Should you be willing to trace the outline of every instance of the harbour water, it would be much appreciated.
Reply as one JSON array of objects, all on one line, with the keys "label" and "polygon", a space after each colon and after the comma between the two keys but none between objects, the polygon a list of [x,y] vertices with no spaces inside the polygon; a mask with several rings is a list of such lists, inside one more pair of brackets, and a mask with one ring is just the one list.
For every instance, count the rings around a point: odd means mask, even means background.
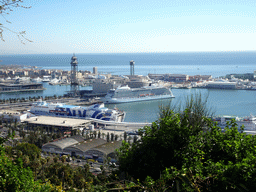
[{"label": "harbour water", "polygon": [[[221,52],[217,53],[182,53],[154,54],[156,53],[148,54],[76,54],[79,62],[78,66],[78,70],[88,70],[92,71],[92,67],[98,67],[99,73],[111,73],[115,75],[125,75],[129,74],[129,60],[135,60],[135,74],[147,75],[149,73],[173,73],[193,75],[201,74],[202,75],[206,74],[215,77],[223,76],[227,74],[236,73],[252,73],[256,69],[255,65],[256,59],[256,52]],[[242,90],[197,89],[171,89],[176,98],[172,99],[173,104],[184,103],[186,97],[194,93],[200,93],[204,97],[208,96],[208,105],[212,108],[216,115],[234,115],[242,117],[247,116],[251,114],[256,115],[256,91]],[[70,59],[72,55],[62,54],[56,54],[54,55],[14,55],[0,56],[1,64],[4,65],[14,64],[35,66],[47,69],[59,69],[70,70]],[[157,120],[159,110],[158,106],[162,104],[169,104],[170,100],[163,100],[161,101],[156,100],[150,101],[110,105],[105,106],[112,108],[116,107],[126,112],[126,117],[125,121],[130,122],[151,122]],[[58,86],[60,85],[51,86],[46,83],[44,86],[46,90],[39,92],[13,93],[5,94],[0,94],[0,99],[9,98],[43,96],[62,95],[70,90],[70,86]],[[79,89],[91,89],[91,87],[82,87]]]},{"label": "harbour water", "polygon": [[173,89],[172,91],[175,97],[174,99],[156,100],[140,102],[130,103],[111,105],[105,105],[111,108],[115,106],[121,110],[126,111],[126,116],[125,121],[130,122],[150,122],[154,121],[158,118],[159,110],[159,104],[168,105],[171,101],[173,105],[185,104],[186,98],[192,94],[201,94],[203,99],[207,98],[207,104],[209,108],[216,115],[233,115],[241,117],[252,115],[256,115],[256,91],[239,90],[235,90],[201,89]]}]

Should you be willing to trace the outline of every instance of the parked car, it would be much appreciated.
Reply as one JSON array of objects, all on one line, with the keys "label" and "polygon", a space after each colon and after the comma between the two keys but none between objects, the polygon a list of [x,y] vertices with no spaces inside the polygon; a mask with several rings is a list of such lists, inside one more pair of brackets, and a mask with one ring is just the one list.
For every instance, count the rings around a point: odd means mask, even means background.
[{"label": "parked car", "polygon": [[103,163],[104,162],[103,158],[99,158],[96,160],[100,163]]}]

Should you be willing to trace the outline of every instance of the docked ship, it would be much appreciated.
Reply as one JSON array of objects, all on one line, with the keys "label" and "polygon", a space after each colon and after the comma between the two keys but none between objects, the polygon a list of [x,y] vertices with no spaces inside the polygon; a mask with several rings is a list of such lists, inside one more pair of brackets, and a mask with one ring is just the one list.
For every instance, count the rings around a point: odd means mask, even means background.
[{"label": "docked ship", "polygon": [[174,96],[169,88],[162,86],[150,85],[152,86],[147,86],[139,88],[130,88],[129,86],[117,87],[119,88],[109,90],[109,91],[105,97],[101,99],[104,103],[114,104],[117,103],[121,103],[134,102],[151,100],[162,99],[174,98]]},{"label": "docked ship", "polygon": [[104,108],[104,103],[95,104],[87,107],[68,105],[67,105],[63,103],[47,103],[44,101],[39,100],[38,102],[33,103],[29,113],[31,113],[35,115],[44,115],[48,116],[65,117],[75,118],[86,119],[90,119],[92,118],[107,121],[123,122],[125,115],[125,113],[116,109],[109,109],[105,107]]},{"label": "docked ship", "polygon": [[252,115],[251,115],[248,117],[244,117],[230,116],[226,116],[228,115],[224,116],[212,117],[213,121],[217,122],[218,124],[221,128],[225,128],[227,124],[227,122],[232,120],[233,119],[235,120],[238,127],[239,129],[243,124],[245,131],[256,131],[256,117]]},{"label": "docked ship", "polygon": [[210,81],[206,84],[206,88],[221,89],[236,89],[237,87],[237,82],[230,82],[226,80],[222,79],[221,79],[214,81]]}]

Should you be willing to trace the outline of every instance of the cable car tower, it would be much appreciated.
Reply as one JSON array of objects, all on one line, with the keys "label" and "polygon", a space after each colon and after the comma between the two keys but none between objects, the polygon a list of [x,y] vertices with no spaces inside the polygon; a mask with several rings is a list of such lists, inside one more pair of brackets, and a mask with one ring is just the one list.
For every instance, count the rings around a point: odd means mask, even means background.
[{"label": "cable car tower", "polygon": [[131,60],[130,63],[130,75],[133,76],[134,74],[134,67],[135,61]]},{"label": "cable car tower", "polygon": [[70,62],[71,66],[71,92],[73,95],[74,96],[78,95],[79,88],[78,83],[77,77],[78,69],[78,63],[77,58],[74,53],[71,59],[71,64]]}]

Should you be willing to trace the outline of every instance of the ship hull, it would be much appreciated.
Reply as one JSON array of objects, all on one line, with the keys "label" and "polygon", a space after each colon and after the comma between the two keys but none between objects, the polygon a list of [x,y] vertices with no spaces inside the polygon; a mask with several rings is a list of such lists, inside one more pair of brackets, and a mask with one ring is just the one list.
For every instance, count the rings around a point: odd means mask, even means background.
[{"label": "ship hull", "polygon": [[29,111],[35,115],[43,115],[59,117],[79,118],[80,119],[97,119],[107,121],[112,121],[121,122],[124,120],[125,114],[124,112],[118,110],[105,108],[103,104],[97,104],[87,107],[75,106],[67,105],[59,103],[54,104],[52,103],[48,104],[45,102],[40,102],[34,103]]},{"label": "ship hull", "polygon": [[139,102],[143,101],[158,100],[165,99],[176,98],[172,95],[160,95],[158,96],[150,96],[135,98],[115,98],[103,99],[102,101],[107,104],[115,104],[122,103]]},{"label": "ship hull", "polygon": [[100,100],[107,104],[127,103],[132,102],[136,102],[153,100],[157,100],[174,98],[173,94],[172,94],[171,90],[166,87],[148,86],[149,87],[135,88],[131,89],[130,87],[126,86],[119,88],[110,90],[107,95],[103,98]]}]

